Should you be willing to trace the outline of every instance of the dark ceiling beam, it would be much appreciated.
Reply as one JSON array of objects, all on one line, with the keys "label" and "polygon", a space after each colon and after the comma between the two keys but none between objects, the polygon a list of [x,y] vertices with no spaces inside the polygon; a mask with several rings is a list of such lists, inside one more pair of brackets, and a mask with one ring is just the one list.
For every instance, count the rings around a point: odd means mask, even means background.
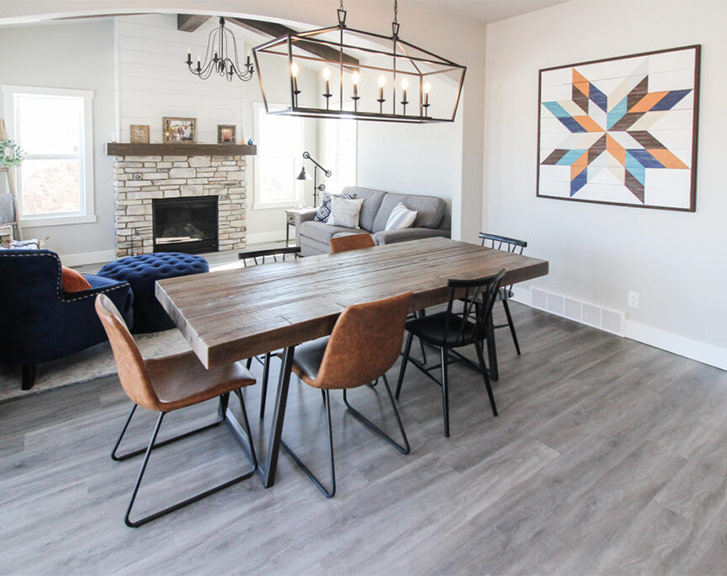
[{"label": "dark ceiling beam", "polygon": [[[272,22],[231,17],[226,20],[253,32],[260,33],[276,38],[289,34],[298,34],[296,31],[284,25]],[[300,41],[296,41],[295,46],[325,60],[336,62],[339,60],[339,51],[329,46],[322,45],[314,42]],[[358,67],[360,61],[350,56],[344,54],[343,59],[345,64]]]},{"label": "dark ceiling beam", "polygon": [[211,16],[182,14],[177,14],[177,27],[178,31],[190,32],[194,32],[210,18]]}]

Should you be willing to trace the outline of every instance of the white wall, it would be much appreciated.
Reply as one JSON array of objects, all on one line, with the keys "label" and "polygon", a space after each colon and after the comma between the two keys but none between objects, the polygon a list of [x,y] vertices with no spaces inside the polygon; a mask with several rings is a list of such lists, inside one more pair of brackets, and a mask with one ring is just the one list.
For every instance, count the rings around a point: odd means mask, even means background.
[{"label": "white wall", "polygon": [[24,228],[24,238],[44,238],[49,235],[48,248],[66,254],[96,252],[93,258],[102,259],[114,251],[114,205],[112,165],[105,153],[105,144],[114,131],[114,77],[113,24],[110,20],[90,20],[0,28],[0,84],[93,90],[93,135],[95,206],[97,218],[96,223]]},{"label": "white wall", "polygon": [[[529,240],[528,254],[550,260],[550,274],[532,285],[626,313],[626,335],[727,369],[727,331],[723,323],[727,315],[727,267],[725,261],[727,198],[724,175],[724,134],[727,129],[727,117],[723,112],[727,78],[724,69],[727,47],[724,25],[727,20],[727,3],[719,1],[614,0],[607,3],[578,0],[488,26],[485,104],[485,187],[482,227],[492,232]],[[702,44],[696,214],[559,201],[536,197],[538,71],[542,68],[693,44]],[[628,290],[640,292],[640,309],[627,308],[626,302]]]},{"label": "white wall", "polygon": [[[396,151],[407,171],[399,176],[401,182],[409,181],[418,182],[422,173],[427,170],[445,170],[436,177],[452,185],[453,236],[474,241],[481,226],[483,141],[483,105],[485,50],[485,24],[422,9],[415,1],[400,3],[399,14],[402,36],[405,40],[429,49],[468,67],[461,111],[461,129],[452,124],[442,128],[447,134],[436,133],[447,152],[450,145],[461,146],[462,154],[459,178],[451,178],[451,166],[440,162],[441,155],[430,131],[416,132],[414,138],[426,139],[431,144],[415,163],[405,149]],[[116,0],[86,0],[81,4],[73,0],[37,0],[33,2],[13,2],[1,0],[0,23],[26,20],[49,15],[72,15],[104,12],[108,13],[157,11],[258,16],[299,24],[300,28],[335,24],[337,3],[326,0],[312,0],[304,2],[297,0],[249,0],[243,3],[237,0],[125,0],[122,5]],[[359,0],[347,4],[349,26],[390,35],[393,4],[388,0]],[[371,174],[371,180],[382,180],[390,167],[391,149],[387,146],[379,146],[365,160],[368,166],[380,172]],[[389,136],[391,127],[382,126],[369,129],[383,141]],[[366,179],[360,166],[359,176]]]}]

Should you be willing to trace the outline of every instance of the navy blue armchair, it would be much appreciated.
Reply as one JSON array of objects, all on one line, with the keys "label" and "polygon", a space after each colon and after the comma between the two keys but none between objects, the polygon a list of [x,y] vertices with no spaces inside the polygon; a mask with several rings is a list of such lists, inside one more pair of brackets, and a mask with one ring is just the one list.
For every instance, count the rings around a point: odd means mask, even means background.
[{"label": "navy blue armchair", "polygon": [[37,364],[57,359],[82,350],[106,340],[106,335],[95,311],[94,304],[96,295],[104,292],[113,302],[129,324],[132,320],[133,295],[128,283],[86,274],[91,290],[67,294],[61,290],[61,261],[56,253],[45,250],[0,250],[0,362],[23,366],[22,388],[26,390],[34,385]]}]

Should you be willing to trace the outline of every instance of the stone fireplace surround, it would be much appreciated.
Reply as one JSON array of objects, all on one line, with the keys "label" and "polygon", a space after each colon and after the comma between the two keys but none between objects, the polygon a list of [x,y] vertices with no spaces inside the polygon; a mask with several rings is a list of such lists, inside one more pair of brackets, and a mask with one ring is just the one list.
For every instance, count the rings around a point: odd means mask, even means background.
[{"label": "stone fireplace surround", "polygon": [[164,198],[211,196],[218,196],[219,223],[219,251],[244,249],[246,245],[246,179],[247,157],[256,153],[256,146],[221,144],[130,144],[108,143],[107,154],[114,156],[114,172],[116,252],[117,258],[133,254],[133,237],[136,232],[142,239],[144,253],[151,253],[153,249],[152,226],[152,200]]}]

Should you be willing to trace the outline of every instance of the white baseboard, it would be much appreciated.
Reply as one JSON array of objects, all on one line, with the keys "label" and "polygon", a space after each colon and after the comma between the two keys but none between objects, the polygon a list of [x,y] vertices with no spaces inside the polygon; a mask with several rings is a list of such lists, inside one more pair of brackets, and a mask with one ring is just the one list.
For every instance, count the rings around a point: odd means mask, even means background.
[{"label": "white baseboard", "polygon": [[[615,330],[604,330],[634,340],[727,371],[727,349],[701,342],[676,334],[668,332],[623,318],[621,335]],[[513,286],[514,294],[513,300],[540,310],[575,321],[580,321],[570,315],[550,308],[551,298],[547,298],[545,306],[535,305],[533,301],[531,287],[525,286]],[[574,302],[580,302],[566,296],[552,294],[548,291],[533,286],[537,290],[549,296],[555,296],[551,300],[556,301],[560,298]],[[581,320],[580,322],[601,330],[605,329],[596,323]],[[596,305],[581,303],[595,309]],[[610,314],[617,311],[609,311]]]},{"label": "white baseboard", "polygon": [[246,242],[248,246],[251,244],[257,244],[270,242],[285,241],[285,231],[273,231],[264,233],[248,234],[247,237]]},{"label": "white baseboard", "polygon": [[700,342],[675,334],[664,331],[632,321],[626,321],[626,337],[715,367],[727,370],[727,349]]},{"label": "white baseboard", "polygon": [[116,254],[115,250],[108,250],[104,251],[70,254],[59,254],[63,265],[70,266],[79,266],[91,264],[104,263],[112,261],[116,259]]}]

